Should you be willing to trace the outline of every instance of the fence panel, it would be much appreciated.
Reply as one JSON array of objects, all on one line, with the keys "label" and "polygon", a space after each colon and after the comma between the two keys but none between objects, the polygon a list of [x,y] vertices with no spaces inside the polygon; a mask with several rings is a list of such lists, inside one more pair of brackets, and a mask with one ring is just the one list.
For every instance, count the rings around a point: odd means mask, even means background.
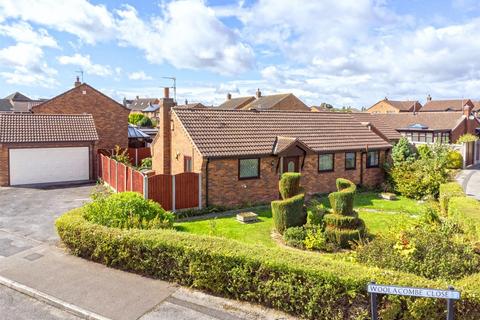
[{"label": "fence panel", "polygon": [[132,175],[132,171],[133,171],[131,167],[127,167],[126,178],[126,190],[124,191],[132,191],[133,186],[132,185],[132,179],[133,179]]},{"label": "fence panel", "polygon": [[157,202],[166,210],[172,210],[172,175],[167,175],[160,174],[158,175],[150,176],[148,179],[148,198],[153,200]]},{"label": "fence panel", "polygon": [[196,173],[187,172],[175,175],[175,209],[191,208],[199,206],[199,175]]},{"label": "fence panel", "polygon": [[142,160],[146,158],[151,157],[151,149],[148,147],[144,147],[146,148],[139,148],[137,149],[138,159],[137,158],[138,164],[141,164]]},{"label": "fence panel", "polygon": [[143,195],[143,190],[144,178],[142,174],[138,171],[134,170],[132,170],[132,189],[131,191],[137,192]]},{"label": "fence panel", "polygon": [[117,182],[116,184],[117,176],[117,170],[116,161],[112,159],[110,159],[110,179],[109,183],[112,188],[116,190],[117,190]]},{"label": "fence panel", "polygon": [[126,191],[125,185],[126,183],[126,167],[124,164],[120,163],[118,163],[117,172],[117,190],[118,192],[122,192]]},{"label": "fence panel", "polygon": [[102,171],[102,180],[108,183],[109,181],[109,159],[103,155],[101,153],[100,155]]}]

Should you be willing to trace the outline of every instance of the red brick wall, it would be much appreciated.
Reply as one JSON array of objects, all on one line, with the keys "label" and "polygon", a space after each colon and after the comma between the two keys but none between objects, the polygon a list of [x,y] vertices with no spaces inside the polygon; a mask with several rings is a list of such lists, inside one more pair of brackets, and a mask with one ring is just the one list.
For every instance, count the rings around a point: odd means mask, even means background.
[{"label": "red brick wall", "polygon": [[101,149],[113,149],[117,145],[123,148],[128,148],[128,116],[130,111],[120,104],[99,92],[86,84],[83,84],[42,104],[32,108],[33,113],[73,114],[81,114],[83,113],[92,114],[94,119],[99,139],[97,147]]},{"label": "red brick wall", "polygon": [[66,142],[62,143],[33,143],[11,144],[0,144],[0,186],[9,186],[9,148],[32,148],[65,147],[76,147],[87,146],[91,147],[91,152],[90,159],[91,163],[90,172],[90,179],[95,181],[96,177],[95,175],[96,169],[96,149],[95,145],[91,142]]},{"label": "red brick wall", "polygon": [[293,95],[289,95],[272,108],[270,109],[273,110],[281,110],[300,111],[311,111],[311,109],[295,96]]},{"label": "red brick wall", "polygon": [[[226,205],[231,206],[252,203],[268,202],[278,198],[278,185],[279,173],[276,171],[279,158],[275,157],[267,157],[261,159],[261,170],[259,179],[238,180],[238,159],[225,159],[211,160],[208,166],[209,170],[208,181],[208,197],[209,205]],[[345,152],[335,154],[335,171],[331,172],[318,172],[318,154],[307,155],[305,159],[304,166],[301,171],[302,175],[301,183],[307,194],[324,193],[332,192],[336,190],[336,186],[335,182],[338,177],[346,178],[360,185],[360,173],[361,153],[357,151],[356,164],[356,170],[345,170]],[[378,185],[384,181],[384,172],[381,166],[385,160],[385,151],[380,151],[380,168],[366,168],[366,154],[363,155],[363,185],[371,187]],[[207,194],[203,193],[204,201]]]}]

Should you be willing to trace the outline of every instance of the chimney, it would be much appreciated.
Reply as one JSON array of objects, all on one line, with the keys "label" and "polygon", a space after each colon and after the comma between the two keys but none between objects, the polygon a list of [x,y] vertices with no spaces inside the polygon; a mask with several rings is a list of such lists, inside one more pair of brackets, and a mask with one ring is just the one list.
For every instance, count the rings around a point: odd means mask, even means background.
[{"label": "chimney", "polygon": [[158,167],[153,169],[161,174],[171,174],[172,150],[172,130],[175,128],[172,128],[171,115],[171,111],[175,104],[174,100],[169,97],[169,88],[164,88],[164,98],[159,99],[159,130],[158,134],[160,135],[161,141],[155,145],[159,147],[158,152],[161,163]]},{"label": "chimney", "polygon": [[433,101],[432,100],[432,98],[430,94],[428,94],[427,97],[427,102]]},{"label": "chimney", "polygon": [[74,84],[74,87],[77,87],[81,85],[81,83],[78,76],[77,75],[76,80]]},{"label": "chimney", "polygon": [[168,99],[169,97],[169,89],[170,88],[166,87],[164,89],[164,99]]},{"label": "chimney", "polygon": [[386,97],[383,98],[385,99],[383,100],[388,101],[388,98]]},{"label": "chimney", "polygon": [[257,88],[256,95],[257,99],[261,97],[261,92],[259,88]]},{"label": "chimney", "polygon": [[227,100],[231,100],[232,96],[230,92],[228,93],[227,94]]}]

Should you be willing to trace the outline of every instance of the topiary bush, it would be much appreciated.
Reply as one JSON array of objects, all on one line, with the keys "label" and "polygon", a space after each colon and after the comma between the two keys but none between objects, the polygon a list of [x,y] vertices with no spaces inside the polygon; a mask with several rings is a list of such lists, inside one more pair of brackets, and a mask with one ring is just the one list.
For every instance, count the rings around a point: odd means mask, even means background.
[{"label": "topiary bush", "polygon": [[93,197],[93,201],[87,204],[83,211],[83,215],[86,220],[105,226],[128,229],[132,228],[145,229],[169,228],[173,226],[174,215],[170,212],[165,211],[159,204],[151,200],[146,200],[139,194],[135,192],[124,192],[108,195],[98,194]]},{"label": "topiary bush", "polygon": [[309,203],[307,207],[307,220],[306,224],[309,226],[318,226],[323,227],[324,225],[323,217],[327,212],[327,210],[323,204],[319,201],[315,199],[314,199],[309,202]]},{"label": "topiary bush", "polygon": [[453,150],[452,150],[448,153],[447,158],[447,168],[450,169],[462,169],[463,167],[463,157],[461,153],[457,151]]},{"label": "topiary bush", "polygon": [[442,214],[447,215],[448,211],[448,206],[449,202],[452,197],[460,197],[465,195],[463,190],[461,186],[456,182],[451,182],[449,183],[441,184],[439,190],[439,197],[440,209],[442,213]]},{"label": "topiary bush", "polygon": [[326,214],[323,218],[326,226],[325,231],[325,236],[328,241],[337,245],[343,248],[350,248],[350,241],[355,241],[361,239],[365,233],[365,223],[359,218],[357,213],[353,210],[354,194],[355,196],[356,187],[354,183],[346,179],[340,178],[336,180],[336,184],[338,191],[330,193],[328,197],[333,210],[333,214]]},{"label": "topiary bush", "polygon": [[281,195],[284,200],[292,197],[299,194],[301,190],[300,185],[300,181],[301,175],[300,173],[292,172],[288,172],[283,174],[282,174],[281,178],[279,182],[279,190]]},{"label": "topiary bush", "polygon": [[283,234],[283,239],[287,245],[301,249],[305,249],[305,245],[304,242],[307,235],[307,233],[306,229],[302,226],[298,227],[291,227],[286,229]]},{"label": "topiary bush", "polygon": [[276,200],[271,202],[271,206],[274,223],[276,230],[282,235],[286,229],[292,227],[305,225],[306,221],[306,215],[303,207],[304,203],[304,194],[299,194],[293,197],[283,200]]}]

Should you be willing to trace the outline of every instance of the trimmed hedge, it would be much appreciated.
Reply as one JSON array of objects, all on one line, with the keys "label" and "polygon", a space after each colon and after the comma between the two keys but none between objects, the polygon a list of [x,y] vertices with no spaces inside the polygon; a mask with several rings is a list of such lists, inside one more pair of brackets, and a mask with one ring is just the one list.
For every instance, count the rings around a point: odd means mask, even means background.
[{"label": "trimmed hedge", "polygon": [[283,200],[290,198],[299,194],[301,189],[300,188],[300,181],[301,175],[300,173],[292,172],[289,172],[282,174],[281,178],[279,181],[279,190]]},{"label": "trimmed hedge", "polygon": [[464,231],[475,239],[480,242],[480,202],[473,198],[463,196],[461,197],[454,197],[450,198],[448,205],[448,216],[461,226]]},{"label": "trimmed hedge", "polygon": [[465,196],[465,194],[461,186],[456,182],[452,182],[440,185],[439,192],[439,200],[441,212],[445,215],[448,213],[448,207],[450,199],[453,197]]},{"label": "trimmed hedge", "polygon": [[328,198],[334,213],[344,215],[351,215],[353,212],[353,203],[356,187],[354,183],[346,179],[339,178],[336,180],[337,192],[333,192],[329,194]]},{"label": "trimmed hedge", "polygon": [[275,227],[277,231],[281,234],[288,228],[298,226],[303,226],[306,222],[306,213],[303,208],[304,202],[304,194],[300,194],[284,200],[276,200],[271,202],[272,215],[274,222]]},{"label": "trimmed hedge", "polygon": [[[480,312],[480,275],[471,276],[468,281],[453,283],[429,280],[411,274],[368,267],[342,260],[335,260],[323,255],[278,248],[268,248],[258,245],[250,245],[229,239],[183,233],[167,229],[149,230],[109,228],[86,221],[82,216],[81,209],[75,209],[57,219],[56,224],[57,231],[64,244],[76,255],[116,268],[188,286],[221,296],[257,303],[309,319],[368,319],[368,297],[366,291],[366,284],[372,280],[382,284],[436,288],[446,288],[449,283],[462,291],[462,299],[456,303],[458,319],[477,319]],[[445,301],[438,299],[429,299],[387,296],[380,300],[380,313],[383,320],[404,319],[445,319]]]}]

